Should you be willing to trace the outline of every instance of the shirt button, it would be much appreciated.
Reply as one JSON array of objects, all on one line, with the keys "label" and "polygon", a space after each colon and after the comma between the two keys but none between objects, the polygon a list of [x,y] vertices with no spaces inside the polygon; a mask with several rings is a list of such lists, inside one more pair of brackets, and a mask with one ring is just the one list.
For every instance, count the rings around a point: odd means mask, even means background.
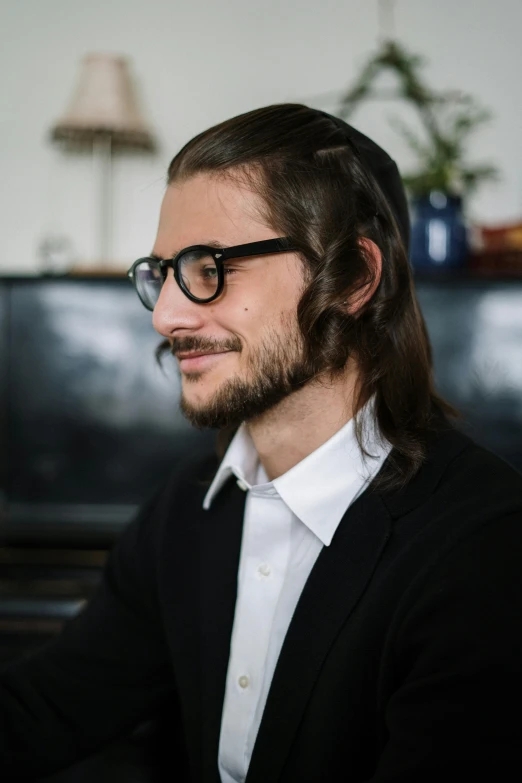
[{"label": "shirt button", "polygon": [[244,491],[248,491],[249,488],[245,482],[239,479],[238,478],[237,483],[238,487]]},{"label": "shirt button", "polygon": [[257,570],[260,575],[265,576],[265,577],[270,575],[271,571],[271,567],[266,563],[263,563],[259,565]]},{"label": "shirt button", "polygon": [[249,685],[249,677],[244,675],[238,678],[238,683],[242,689],[246,689]]}]

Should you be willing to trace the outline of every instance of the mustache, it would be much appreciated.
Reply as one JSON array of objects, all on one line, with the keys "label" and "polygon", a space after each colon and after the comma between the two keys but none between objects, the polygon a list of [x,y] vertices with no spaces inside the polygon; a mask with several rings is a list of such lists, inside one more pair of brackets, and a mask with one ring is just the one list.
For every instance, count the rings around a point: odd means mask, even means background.
[{"label": "mustache", "polygon": [[231,351],[242,352],[242,344],[238,337],[220,341],[214,340],[200,336],[193,335],[189,336],[163,340],[158,346],[155,351],[156,360],[160,365],[164,358],[170,354],[174,356],[178,353],[197,352],[205,352],[214,353],[225,351]]}]

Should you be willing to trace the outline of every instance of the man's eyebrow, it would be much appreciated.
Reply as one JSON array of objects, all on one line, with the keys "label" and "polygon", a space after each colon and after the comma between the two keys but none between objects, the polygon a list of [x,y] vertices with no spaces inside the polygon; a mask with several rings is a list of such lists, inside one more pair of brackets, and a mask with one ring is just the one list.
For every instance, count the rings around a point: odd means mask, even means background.
[{"label": "man's eyebrow", "polygon": [[[212,249],[221,250],[227,247],[227,243],[221,242],[217,240],[207,240],[196,244],[200,245],[212,248]],[[159,255],[152,250],[148,256],[159,261],[165,260],[165,258]],[[170,259],[174,258],[180,251],[186,248],[182,248],[179,250],[175,250],[166,258]]]}]

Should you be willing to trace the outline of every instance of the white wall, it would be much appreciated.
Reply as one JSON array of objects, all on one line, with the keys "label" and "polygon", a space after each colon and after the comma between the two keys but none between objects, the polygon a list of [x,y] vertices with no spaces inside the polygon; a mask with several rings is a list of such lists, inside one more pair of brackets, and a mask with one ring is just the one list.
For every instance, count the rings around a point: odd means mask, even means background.
[{"label": "white wall", "polygon": [[[369,0],[0,0],[0,271],[30,273],[38,271],[38,243],[48,234],[64,235],[72,239],[78,259],[91,259],[96,253],[95,184],[89,156],[66,156],[48,142],[48,130],[64,111],[77,78],[79,61],[87,52],[114,52],[130,57],[145,113],[159,137],[160,149],[154,157],[119,157],[114,166],[114,257],[125,263],[151,250],[168,162],[181,145],[196,133],[218,121],[255,107],[283,101],[303,101],[327,110],[335,110],[335,100],[316,96],[345,89],[378,40],[377,1]],[[424,54],[430,63],[426,73],[433,87],[468,90],[493,110],[496,120],[475,139],[472,152],[477,159],[488,158],[500,166],[502,182],[484,187],[469,206],[473,218],[489,223],[522,216],[522,46],[522,3],[518,0],[396,0],[396,34],[408,47]],[[388,149],[404,167],[410,156],[387,125],[386,116],[402,111],[400,105],[375,104],[357,113],[352,122]]]}]

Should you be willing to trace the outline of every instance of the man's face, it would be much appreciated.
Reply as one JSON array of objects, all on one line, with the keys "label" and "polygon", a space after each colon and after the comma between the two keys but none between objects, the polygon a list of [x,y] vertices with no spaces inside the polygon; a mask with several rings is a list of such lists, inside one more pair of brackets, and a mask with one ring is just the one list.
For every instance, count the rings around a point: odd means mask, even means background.
[{"label": "man's face", "polygon": [[[208,304],[200,304],[190,301],[179,288],[170,269],[153,314],[154,328],[169,341],[173,353],[178,359],[182,383],[181,407],[188,419],[198,426],[222,427],[253,419],[267,411],[306,382],[302,341],[296,318],[296,309],[304,284],[302,263],[294,252],[285,252],[230,261],[226,266],[224,292],[218,299]],[[170,258],[186,246],[216,242],[225,247],[273,238],[280,235],[261,221],[259,197],[233,180],[200,174],[184,182],[169,185],[163,201],[154,253],[163,258]]]}]

